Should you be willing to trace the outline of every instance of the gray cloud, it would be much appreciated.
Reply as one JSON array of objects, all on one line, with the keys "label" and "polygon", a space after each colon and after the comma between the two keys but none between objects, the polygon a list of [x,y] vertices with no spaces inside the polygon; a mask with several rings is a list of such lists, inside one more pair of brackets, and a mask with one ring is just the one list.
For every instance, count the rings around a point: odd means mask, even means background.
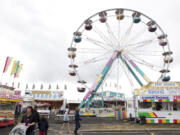
[{"label": "gray cloud", "polygon": [[[175,0],[172,2],[171,0],[167,1],[162,0],[158,2],[154,0],[148,3],[143,1],[137,1],[137,5],[130,1],[120,1],[118,0],[112,3],[111,1],[105,2],[103,4],[96,1],[91,1],[88,6],[87,3],[83,1],[62,1],[37,1],[22,1],[24,0],[16,1],[9,0],[5,1],[1,1],[0,6],[0,33],[1,37],[0,43],[3,44],[2,40],[7,42],[6,47],[0,45],[0,50],[4,49],[7,51],[9,47],[14,49],[12,54],[16,59],[16,57],[21,58],[24,65],[23,76],[23,80],[29,82],[43,81],[44,82],[50,82],[66,80],[68,81],[70,77],[68,75],[68,68],[69,60],[67,57],[67,51],[66,51],[70,44],[73,31],[87,18],[92,14],[102,9],[105,9],[113,7],[117,7],[118,3],[122,7],[126,7],[138,10],[148,15],[157,21],[162,27],[169,36],[170,46],[174,53],[175,61],[171,68],[179,66],[180,57],[179,48],[180,41],[178,36],[180,27],[179,25],[180,21],[179,10],[179,1]],[[172,77],[176,75],[176,73],[172,73]],[[92,71],[86,75],[90,75]],[[160,6],[164,3],[161,9]],[[155,2],[158,5],[154,5]],[[0,51],[2,53],[4,51]],[[77,4],[82,3],[79,5]]]}]

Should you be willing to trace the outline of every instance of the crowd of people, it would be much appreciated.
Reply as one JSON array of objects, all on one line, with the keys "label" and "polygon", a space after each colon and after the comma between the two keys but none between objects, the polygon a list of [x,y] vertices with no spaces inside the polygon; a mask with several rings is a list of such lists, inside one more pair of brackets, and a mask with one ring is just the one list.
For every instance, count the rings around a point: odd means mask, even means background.
[{"label": "crowd of people", "polygon": [[[39,135],[46,135],[48,134],[48,130],[49,126],[48,121],[45,117],[46,116],[42,115],[40,116],[39,112],[37,110],[37,106],[34,106],[34,109],[32,106],[28,106],[26,109],[26,111],[23,115],[20,122],[26,124],[24,125],[29,127],[28,128],[26,134],[27,135],[34,135],[35,131],[35,129],[39,128]],[[69,110],[67,106],[63,113],[64,117],[63,119],[63,123],[60,129],[59,134],[62,134],[64,130],[65,127],[67,127],[69,133],[73,133],[70,128],[69,121]],[[79,112],[79,108],[76,108],[75,111],[74,115],[75,119],[75,125],[74,134],[77,135],[78,135],[78,130],[80,127],[80,122],[78,121],[82,120],[80,118]],[[20,115],[20,109],[21,111],[19,104],[17,104],[15,110],[15,117],[16,121],[18,121],[18,119]]]}]

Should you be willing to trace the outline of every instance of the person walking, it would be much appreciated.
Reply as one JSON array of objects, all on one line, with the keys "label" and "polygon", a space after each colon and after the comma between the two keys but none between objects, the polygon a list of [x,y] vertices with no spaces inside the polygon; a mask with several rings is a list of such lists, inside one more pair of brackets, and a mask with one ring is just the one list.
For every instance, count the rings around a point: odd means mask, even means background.
[{"label": "person walking", "polygon": [[40,115],[38,111],[37,110],[37,106],[34,106],[34,110],[33,113],[36,125],[37,123],[38,125],[38,123],[40,119]]},{"label": "person walking", "polygon": [[74,134],[77,135],[78,135],[78,130],[80,127],[80,119],[81,121],[79,113],[79,109],[78,106],[75,110],[75,127]]},{"label": "person walking", "polygon": [[51,110],[52,108],[50,104],[48,108],[50,112],[51,115]]},{"label": "person walking", "polygon": [[47,135],[47,133],[49,126],[48,122],[44,115],[43,114],[39,121],[38,125],[39,131],[39,135]]},{"label": "person walking", "polygon": [[26,135],[34,135],[35,124],[35,120],[33,114],[33,110],[32,106],[28,106],[26,110],[26,114],[22,117],[21,123],[25,123],[26,126],[30,126],[29,127],[27,130]]},{"label": "person walking", "polygon": [[15,107],[14,118],[15,116],[15,124],[19,123],[18,122],[19,117],[21,113],[21,104],[17,103]]},{"label": "person walking", "polygon": [[63,130],[65,126],[67,126],[69,134],[70,133],[72,133],[70,129],[69,122],[69,114],[68,116],[69,112],[69,109],[66,107],[64,115],[63,124],[60,131],[58,132],[61,134],[62,134],[62,130]]}]

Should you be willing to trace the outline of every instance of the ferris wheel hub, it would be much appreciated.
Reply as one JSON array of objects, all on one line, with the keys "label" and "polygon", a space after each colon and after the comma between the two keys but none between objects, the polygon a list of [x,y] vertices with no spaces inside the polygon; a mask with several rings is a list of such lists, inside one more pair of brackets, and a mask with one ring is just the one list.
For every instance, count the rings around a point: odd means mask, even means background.
[{"label": "ferris wheel hub", "polygon": [[123,49],[117,49],[116,51],[118,54],[118,56],[122,54],[123,53]]}]

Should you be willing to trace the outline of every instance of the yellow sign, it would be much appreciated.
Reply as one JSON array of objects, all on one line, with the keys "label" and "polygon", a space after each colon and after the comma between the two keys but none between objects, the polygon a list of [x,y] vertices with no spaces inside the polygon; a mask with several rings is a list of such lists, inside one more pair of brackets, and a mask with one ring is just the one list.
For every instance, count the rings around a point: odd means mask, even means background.
[{"label": "yellow sign", "polygon": [[9,102],[22,102],[24,100],[14,99],[2,98],[0,98],[0,101]]},{"label": "yellow sign", "polygon": [[149,85],[143,86],[139,89],[136,89],[136,94],[139,95],[180,95],[180,82],[150,82],[152,83],[147,84]]},{"label": "yellow sign", "polygon": [[50,96],[51,92],[52,91],[32,91],[32,94],[49,94]]}]

